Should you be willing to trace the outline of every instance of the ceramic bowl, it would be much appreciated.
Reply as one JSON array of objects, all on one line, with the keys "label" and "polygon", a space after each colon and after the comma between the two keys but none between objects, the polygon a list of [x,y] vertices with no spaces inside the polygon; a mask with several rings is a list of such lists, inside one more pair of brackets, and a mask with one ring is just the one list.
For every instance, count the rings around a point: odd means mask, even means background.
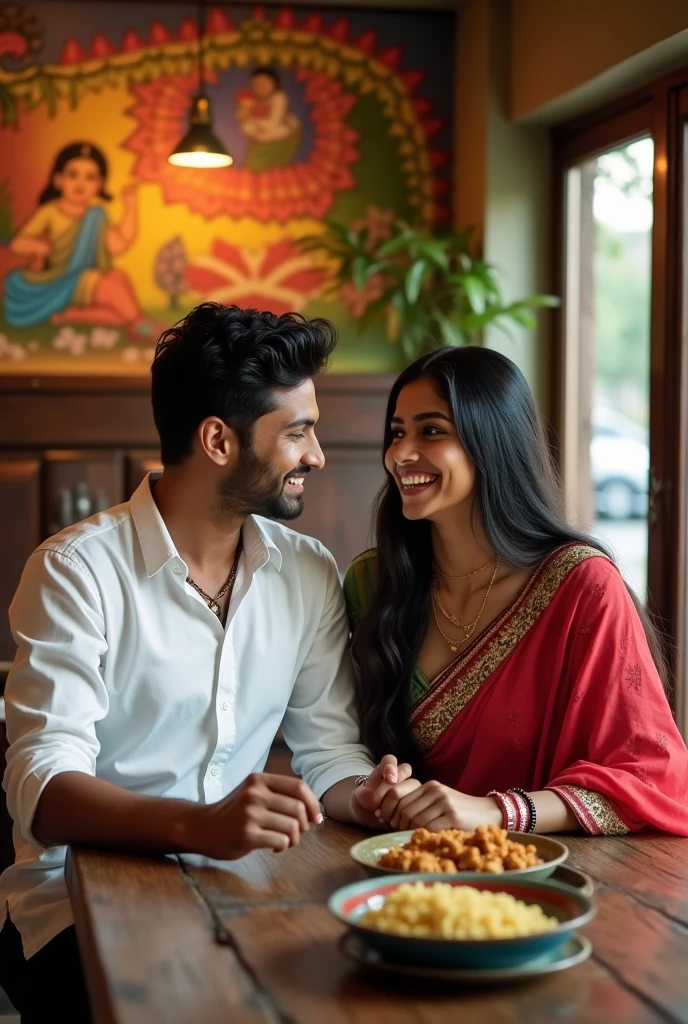
[{"label": "ceramic bowl", "polygon": [[585,961],[591,955],[592,945],[584,935],[573,933],[557,948],[542,956],[518,965],[494,968],[440,967],[399,962],[384,958],[378,951],[368,946],[349,930],[343,934],[338,945],[343,955],[360,966],[376,971],[399,976],[405,979],[422,979],[424,984],[451,983],[461,985],[484,985],[511,984],[540,977],[572,968]]},{"label": "ceramic bowl", "polygon": [[[511,840],[526,845],[531,844],[535,845],[543,864],[520,869],[511,870],[497,877],[519,878],[524,877],[532,881],[542,880],[548,877],[567,859],[569,851],[565,844],[548,836],[527,834],[516,832],[508,832],[508,836]],[[379,866],[378,859],[393,846],[403,845],[411,839],[414,830],[409,830],[372,836],[352,845],[349,856],[371,876],[390,875],[391,869]],[[439,872],[435,877],[448,878],[460,877],[465,880],[487,877],[483,872],[460,872],[456,875],[447,875]]]},{"label": "ceramic bowl", "polygon": [[487,968],[491,969],[513,967],[548,955],[564,943],[573,932],[592,919],[595,910],[589,898],[567,886],[552,882],[481,875],[479,879],[468,881],[455,875],[443,876],[442,880],[451,885],[469,885],[480,890],[508,893],[528,904],[539,904],[547,915],[558,918],[559,925],[552,931],[517,938],[472,940],[402,936],[381,932],[361,924],[361,919],[368,910],[379,908],[387,895],[402,884],[410,882],[437,883],[438,875],[409,873],[365,880],[340,888],[328,899],[328,908],[335,917],[355,933],[363,942],[389,960],[440,967]]}]

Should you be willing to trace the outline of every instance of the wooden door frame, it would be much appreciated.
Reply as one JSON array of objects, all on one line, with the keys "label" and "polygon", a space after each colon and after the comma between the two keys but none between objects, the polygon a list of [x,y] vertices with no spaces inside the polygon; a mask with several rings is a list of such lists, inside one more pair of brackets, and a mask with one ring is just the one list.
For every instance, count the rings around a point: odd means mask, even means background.
[{"label": "wooden door frame", "polygon": [[[648,531],[648,603],[665,638],[667,658],[677,683],[677,712],[684,734],[688,735],[688,634],[686,626],[686,508],[688,415],[685,408],[688,397],[688,358],[682,338],[683,136],[681,117],[688,118],[688,67],[663,78],[610,105],[553,129],[553,250],[556,293],[565,297],[565,228],[567,171],[578,162],[648,134],[654,142],[650,358],[650,424],[651,482],[660,488],[654,503],[656,519]],[[565,442],[565,308],[563,304],[556,317],[551,384],[551,416],[556,446]]]},{"label": "wooden door frame", "polygon": [[672,271],[667,300],[667,324],[671,339],[672,369],[676,376],[675,397],[676,405],[675,412],[678,440],[673,449],[673,469],[677,486],[671,505],[675,521],[673,538],[675,542],[674,557],[674,621],[676,696],[676,716],[684,736],[688,736],[688,352],[688,284],[685,276],[688,265],[688,210],[685,205],[688,192],[688,166],[686,162],[686,135],[688,131],[688,80],[681,88],[672,90],[669,98],[670,112],[667,148],[670,192],[674,215],[667,221],[667,250]]}]

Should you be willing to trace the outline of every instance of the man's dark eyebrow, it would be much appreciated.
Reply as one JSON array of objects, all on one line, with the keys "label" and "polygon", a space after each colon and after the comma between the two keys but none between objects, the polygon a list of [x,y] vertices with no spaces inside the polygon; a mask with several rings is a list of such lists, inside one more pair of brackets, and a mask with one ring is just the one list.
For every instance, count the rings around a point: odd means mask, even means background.
[{"label": "man's dark eyebrow", "polygon": [[[438,411],[432,411],[430,412],[422,413],[413,417],[414,422],[422,422],[427,420],[436,418],[441,419],[453,424],[453,420],[448,416]],[[393,416],[390,423],[404,423],[403,419],[397,416]]]},{"label": "man's dark eyebrow", "polygon": [[286,430],[291,429],[297,427],[307,427],[315,426],[316,422],[314,419],[306,418],[301,418],[293,421],[287,424],[284,428]]}]

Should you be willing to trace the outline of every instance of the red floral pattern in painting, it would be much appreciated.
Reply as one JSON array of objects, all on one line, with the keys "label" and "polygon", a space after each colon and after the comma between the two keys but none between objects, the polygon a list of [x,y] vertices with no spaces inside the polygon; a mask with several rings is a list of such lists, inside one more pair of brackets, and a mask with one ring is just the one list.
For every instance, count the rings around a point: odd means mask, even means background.
[{"label": "red floral pattern in painting", "polygon": [[320,291],[325,278],[324,272],[313,265],[311,256],[301,252],[290,239],[283,239],[263,249],[252,250],[236,246],[215,238],[210,253],[197,256],[186,268],[186,278],[189,288],[206,299],[223,303],[268,310],[278,314],[301,309],[309,299]]},{"label": "red floral pattern in painting", "polygon": [[160,183],[167,203],[179,202],[208,219],[224,214],[236,218],[247,215],[262,221],[274,219],[282,224],[296,217],[322,218],[332,206],[337,193],[354,188],[355,182],[350,166],[360,158],[357,149],[358,133],[344,122],[356,99],[345,93],[341,83],[313,70],[298,69],[295,79],[305,85],[305,95],[314,129],[314,142],[308,159],[303,163],[257,172],[234,166],[213,171],[204,178],[202,190],[198,188],[198,175],[196,171],[171,165],[167,158],[175,146],[197,83],[196,75],[163,77],[151,82],[134,86],[138,99],[129,112],[137,118],[140,126],[127,141],[127,147],[137,155],[135,173],[141,180]]}]

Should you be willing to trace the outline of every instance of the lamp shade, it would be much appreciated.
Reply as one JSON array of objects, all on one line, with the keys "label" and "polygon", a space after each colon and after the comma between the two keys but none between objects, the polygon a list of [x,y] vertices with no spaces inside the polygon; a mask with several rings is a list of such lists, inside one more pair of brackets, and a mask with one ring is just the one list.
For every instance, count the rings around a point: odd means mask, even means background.
[{"label": "lamp shade", "polygon": [[234,161],[212,130],[209,99],[201,92],[193,99],[190,117],[190,127],[168,159],[170,163],[176,166],[195,168],[216,168],[230,166]]}]

